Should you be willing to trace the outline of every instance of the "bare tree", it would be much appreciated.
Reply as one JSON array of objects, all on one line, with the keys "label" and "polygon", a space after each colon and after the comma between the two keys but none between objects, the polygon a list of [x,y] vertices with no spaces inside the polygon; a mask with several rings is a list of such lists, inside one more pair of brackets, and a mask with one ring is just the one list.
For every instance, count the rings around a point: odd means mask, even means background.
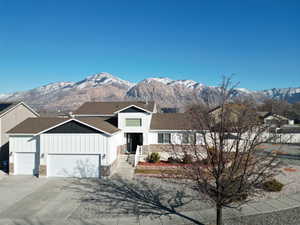
[{"label": "bare tree", "polygon": [[230,78],[224,78],[220,88],[221,104],[217,107],[212,109],[208,102],[204,105],[192,105],[186,114],[186,119],[190,124],[190,132],[183,134],[189,145],[173,144],[172,153],[177,157],[191,158],[192,162],[188,165],[183,167],[182,171],[176,173],[176,176],[182,176],[182,181],[189,181],[198,192],[201,198],[205,198],[215,205],[216,209],[216,219],[217,225],[222,225],[222,209],[225,207],[239,207],[246,202],[252,196],[259,195],[262,190],[262,184],[274,176],[279,172],[278,168],[279,162],[274,154],[257,154],[257,148],[263,143],[273,141],[277,137],[273,134],[268,132],[269,127],[260,121],[257,114],[256,104],[250,101],[234,100],[233,95],[236,86],[232,84]]},{"label": "bare tree", "polygon": [[274,99],[273,99],[268,98],[264,100],[262,104],[258,106],[258,110],[263,111],[265,111],[280,115],[285,116],[287,115],[291,108],[291,103],[290,105],[287,101]]}]

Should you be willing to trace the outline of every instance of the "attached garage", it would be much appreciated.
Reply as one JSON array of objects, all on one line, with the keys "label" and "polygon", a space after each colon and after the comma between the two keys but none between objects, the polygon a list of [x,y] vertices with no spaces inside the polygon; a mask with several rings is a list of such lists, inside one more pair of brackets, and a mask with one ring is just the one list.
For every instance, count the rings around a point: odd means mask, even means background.
[{"label": "attached garage", "polygon": [[78,177],[82,178],[89,177],[96,178],[100,177],[100,173],[101,155],[91,155],[71,154],[49,154],[47,161],[47,177]]},{"label": "attached garage", "polygon": [[38,172],[38,168],[37,170],[38,166],[39,168],[36,156],[36,154],[31,152],[29,153],[23,153],[17,152],[19,153],[15,153],[15,163],[14,174],[19,175],[36,175]]},{"label": "attached garage", "polygon": [[114,137],[119,133],[119,129],[108,123],[102,118],[82,118],[78,119],[58,118],[30,118],[25,121],[10,131],[10,145],[11,149],[10,160],[10,167],[14,174],[23,174],[44,176],[51,177],[85,177],[98,178],[102,176],[108,176],[113,163],[117,161],[117,146],[118,142]]}]

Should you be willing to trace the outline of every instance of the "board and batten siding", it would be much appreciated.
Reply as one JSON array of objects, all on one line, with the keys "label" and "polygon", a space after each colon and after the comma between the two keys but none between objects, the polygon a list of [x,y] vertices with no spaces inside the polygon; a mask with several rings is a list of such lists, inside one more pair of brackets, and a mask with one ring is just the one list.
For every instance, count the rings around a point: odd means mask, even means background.
[{"label": "board and batten siding", "polygon": [[103,157],[102,161],[102,165],[109,165],[112,163],[110,158],[112,158],[107,154],[111,154],[110,150],[111,151],[115,150],[111,148],[110,139],[111,137],[104,134],[41,134],[41,149],[44,155],[53,154],[99,154]]},{"label": "board and batten siding", "polygon": [[10,151],[13,152],[36,152],[38,149],[38,141],[39,137],[31,136],[11,136],[9,139]]},{"label": "board and batten siding", "polygon": [[39,137],[31,136],[27,136],[23,135],[25,136],[10,136],[9,139],[9,152],[10,150],[9,158],[9,162],[11,163],[15,163],[15,153],[29,153],[38,152],[40,148],[39,145]]}]

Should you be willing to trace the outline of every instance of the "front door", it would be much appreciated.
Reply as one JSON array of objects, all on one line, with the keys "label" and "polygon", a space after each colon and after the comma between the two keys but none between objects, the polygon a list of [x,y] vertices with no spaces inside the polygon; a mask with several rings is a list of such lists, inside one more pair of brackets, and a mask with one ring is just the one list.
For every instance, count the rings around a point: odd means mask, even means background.
[{"label": "front door", "polygon": [[143,134],[141,133],[128,133],[126,134],[127,144],[127,151],[131,153],[135,153],[136,149],[138,145],[143,145]]}]

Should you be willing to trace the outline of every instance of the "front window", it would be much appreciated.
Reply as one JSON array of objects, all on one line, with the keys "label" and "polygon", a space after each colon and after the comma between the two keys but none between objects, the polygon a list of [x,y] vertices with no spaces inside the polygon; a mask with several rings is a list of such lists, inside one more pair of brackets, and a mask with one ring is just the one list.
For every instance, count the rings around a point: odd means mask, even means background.
[{"label": "front window", "polygon": [[142,125],[142,120],[139,118],[127,118],[125,121],[126,126],[129,127],[141,127]]},{"label": "front window", "polygon": [[170,144],[171,142],[171,134],[169,133],[158,133],[158,143],[163,144]]},{"label": "front window", "polygon": [[182,144],[194,144],[196,140],[196,136],[195,138],[196,135],[193,133],[183,133],[182,136]]}]

